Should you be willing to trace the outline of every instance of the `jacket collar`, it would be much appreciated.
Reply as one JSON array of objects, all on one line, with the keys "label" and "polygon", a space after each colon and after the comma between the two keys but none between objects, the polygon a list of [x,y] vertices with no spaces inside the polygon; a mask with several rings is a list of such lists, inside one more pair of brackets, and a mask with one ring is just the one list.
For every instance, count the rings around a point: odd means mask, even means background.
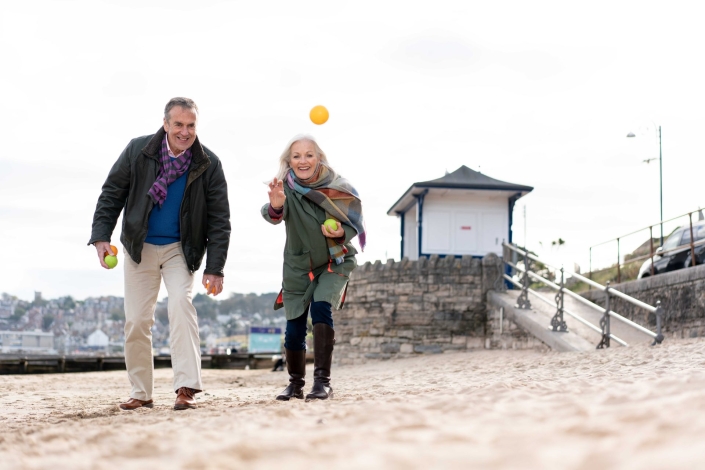
[{"label": "jacket collar", "polygon": [[[146,146],[142,149],[142,153],[151,158],[159,160],[159,153],[163,139],[166,133],[162,126],[153,136]],[[192,156],[192,162],[196,163],[200,163],[204,160],[209,160],[199,140],[198,135],[196,138],[191,148]]]}]

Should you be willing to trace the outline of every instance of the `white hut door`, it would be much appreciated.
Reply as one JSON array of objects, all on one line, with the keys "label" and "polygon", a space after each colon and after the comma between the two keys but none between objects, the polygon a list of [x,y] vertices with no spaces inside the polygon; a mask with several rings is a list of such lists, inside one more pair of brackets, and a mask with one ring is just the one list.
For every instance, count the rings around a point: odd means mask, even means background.
[{"label": "white hut door", "polygon": [[454,230],[455,234],[454,241],[454,254],[469,254],[473,255],[477,254],[478,249],[477,236],[478,229],[477,224],[477,213],[466,211],[459,211],[455,213],[455,225]]},{"label": "white hut door", "polygon": [[506,233],[505,224],[506,218],[504,214],[492,213],[482,213],[481,241],[481,245],[479,248],[483,256],[484,255],[489,253],[502,254],[501,244]]}]

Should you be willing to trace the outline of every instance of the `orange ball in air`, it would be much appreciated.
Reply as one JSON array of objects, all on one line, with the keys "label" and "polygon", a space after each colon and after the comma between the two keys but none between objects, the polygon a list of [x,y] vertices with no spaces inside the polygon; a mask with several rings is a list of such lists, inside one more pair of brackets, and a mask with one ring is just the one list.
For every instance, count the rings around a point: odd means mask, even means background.
[{"label": "orange ball in air", "polygon": [[312,108],[310,112],[310,118],[313,123],[319,125],[324,124],[328,120],[329,116],[329,112],[325,107],[321,105],[317,105]]}]

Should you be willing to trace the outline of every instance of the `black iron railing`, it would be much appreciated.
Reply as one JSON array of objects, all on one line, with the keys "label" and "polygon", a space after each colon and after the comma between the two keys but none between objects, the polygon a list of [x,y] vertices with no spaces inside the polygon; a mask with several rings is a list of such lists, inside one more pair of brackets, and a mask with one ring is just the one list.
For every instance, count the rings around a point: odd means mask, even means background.
[{"label": "black iron railing", "polygon": [[[659,300],[656,306],[652,306],[619,291],[607,285],[602,285],[577,273],[567,271],[563,268],[558,268],[540,259],[529,252],[512,244],[503,243],[505,264],[513,270],[516,276],[504,274],[504,279],[521,289],[517,302],[517,308],[530,309],[531,305],[529,298],[529,294],[548,304],[556,307],[556,312],[549,323],[553,331],[560,332],[566,332],[568,328],[563,315],[567,314],[601,335],[601,341],[596,345],[598,349],[609,347],[611,339],[623,346],[629,346],[626,342],[611,333],[611,319],[617,320],[653,338],[653,344],[660,344],[664,338],[662,331],[662,321],[664,314]],[[610,309],[610,297],[618,297],[656,315],[656,333],[626,318]],[[566,273],[605,293],[605,304],[604,308],[573,292],[565,287],[565,277]],[[593,324],[579,315],[565,308],[564,303],[565,294],[585,305],[602,313],[599,326]],[[558,284],[536,273],[531,267],[538,263],[552,269],[561,276]],[[557,291],[554,301],[549,299],[530,287],[532,280],[539,282]],[[523,266],[519,265],[518,258],[521,257]]]}]

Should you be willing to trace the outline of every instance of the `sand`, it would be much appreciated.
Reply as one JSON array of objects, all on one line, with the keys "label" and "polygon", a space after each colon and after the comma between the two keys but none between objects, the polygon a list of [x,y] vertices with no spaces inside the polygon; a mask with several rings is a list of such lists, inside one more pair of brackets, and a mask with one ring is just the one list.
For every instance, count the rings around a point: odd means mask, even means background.
[{"label": "sand", "polygon": [[509,351],[482,351],[444,354],[334,368],[335,399],[316,402],[278,402],[273,399],[286,383],[285,373],[262,370],[203,370],[206,392],[199,395],[199,409],[174,412],[170,369],[156,370],[155,408],[123,413],[116,405],[128,396],[126,372],[108,372],[0,377],[0,469],[225,468],[272,469],[414,469],[445,468],[530,469],[645,469],[704,468],[705,460],[705,340],[670,340],[657,347],[642,346],[581,353]]}]

